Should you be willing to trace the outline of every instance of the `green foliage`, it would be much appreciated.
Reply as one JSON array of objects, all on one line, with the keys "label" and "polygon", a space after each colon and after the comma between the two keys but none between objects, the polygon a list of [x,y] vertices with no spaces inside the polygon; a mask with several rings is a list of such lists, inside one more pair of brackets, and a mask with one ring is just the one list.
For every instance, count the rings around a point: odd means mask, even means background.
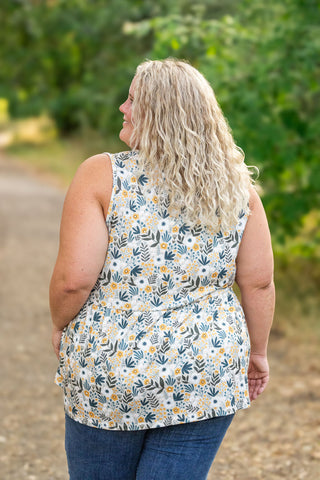
[{"label": "green foliage", "polygon": [[[218,20],[207,17],[205,8],[199,5],[194,7],[193,14],[181,16],[176,14],[145,21],[153,31],[155,37],[151,58],[161,58],[172,56],[186,58],[203,72],[214,88],[223,110],[230,121],[236,140],[246,153],[248,163],[259,165],[265,193],[263,197],[273,232],[277,233],[278,239],[284,241],[287,235],[296,234],[301,226],[304,218],[311,210],[320,207],[320,175],[318,166],[320,115],[318,107],[320,95],[320,33],[319,29],[320,11],[318,2],[311,0],[304,2],[300,0],[269,1],[267,7],[262,0],[246,0],[234,17],[226,16]],[[137,25],[133,31],[139,30]]]},{"label": "green foliage", "polygon": [[173,3],[166,0],[61,0],[3,0],[0,22],[0,46],[1,64],[6,66],[0,69],[0,98],[9,99],[10,114],[17,117],[46,113],[54,118],[61,133],[69,133],[81,127],[90,127],[108,136],[119,131],[121,120],[117,107],[124,99],[137,64],[145,58],[162,58],[173,56],[186,59],[202,71],[213,86],[223,110],[230,123],[236,140],[246,153],[247,163],[259,165],[264,193],[263,198],[274,236],[284,241],[288,235],[296,235],[309,212],[320,207],[320,175],[318,166],[320,119],[319,109],[320,81],[320,9],[318,0],[246,0],[239,2],[232,0],[219,1],[215,0],[177,0]]}]

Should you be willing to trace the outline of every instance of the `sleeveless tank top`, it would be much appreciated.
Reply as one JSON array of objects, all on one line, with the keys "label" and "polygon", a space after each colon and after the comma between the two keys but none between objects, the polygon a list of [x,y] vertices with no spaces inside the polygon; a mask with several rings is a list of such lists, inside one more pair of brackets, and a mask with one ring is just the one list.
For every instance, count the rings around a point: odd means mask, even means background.
[{"label": "sleeveless tank top", "polygon": [[182,214],[173,216],[168,213],[169,200],[139,167],[139,151],[132,151],[110,155],[113,172],[113,189],[106,220],[109,234],[109,244],[104,266],[88,299],[76,317],[65,329],[61,340],[60,361],[55,382],[63,388],[66,414],[83,424],[104,429],[139,430],[202,420],[230,414],[249,405],[247,374],[250,345],[245,319],[241,306],[231,287],[235,278],[237,253],[247,219],[246,214],[240,214],[238,223],[232,231],[214,233],[200,224],[189,226]]}]

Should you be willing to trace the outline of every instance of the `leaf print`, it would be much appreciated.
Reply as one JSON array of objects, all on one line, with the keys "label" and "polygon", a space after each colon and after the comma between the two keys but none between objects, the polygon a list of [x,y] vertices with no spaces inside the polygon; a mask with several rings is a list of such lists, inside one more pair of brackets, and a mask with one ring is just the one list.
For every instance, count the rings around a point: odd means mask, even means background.
[{"label": "leaf print", "polygon": [[156,415],[150,412],[150,414],[149,412],[145,418],[145,421],[148,423],[150,423],[155,420],[156,416]]},{"label": "leaf print", "polygon": [[114,376],[110,376],[110,374],[109,374],[106,379],[106,385],[110,388],[114,388],[117,382],[116,378]]},{"label": "leaf print", "polygon": [[152,408],[157,408],[159,406],[159,402],[156,396],[152,393],[147,393],[147,399],[149,403]]},{"label": "leaf print", "polygon": [[211,339],[211,343],[213,347],[218,348],[220,348],[222,345],[221,341],[217,339],[219,338],[215,337],[214,339]]},{"label": "leaf print", "polygon": [[119,293],[119,299],[124,302],[128,302],[129,301],[129,297],[127,292],[125,291],[123,291]]},{"label": "leaf print", "polygon": [[129,203],[129,209],[134,212],[136,212],[137,208],[137,207],[136,203],[132,200],[130,200]]},{"label": "leaf print", "polygon": [[226,268],[224,268],[219,272],[218,277],[220,279],[222,279],[227,273],[227,272]]},{"label": "leaf print", "polygon": [[117,178],[117,184],[116,182],[117,187],[115,193],[117,194],[121,191],[122,187],[122,183],[120,177]]},{"label": "leaf print", "polygon": [[185,235],[189,230],[190,232],[190,227],[188,225],[184,224],[179,228],[179,233],[183,235]]},{"label": "leaf print", "polygon": [[208,392],[208,395],[212,397],[216,397],[219,393],[219,390],[214,388],[210,388]]},{"label": "leaf print", "polygon": [[191,229],[191,232],[193,236],[199,236],[202,231],[203,228],[201,224],[199,224],[197,225]]},{"label": "leaf print", "polygon": [[176,393],[178,394],[173,394],[173,398],[175,402],[182,401],[184,399],[184,395],[181,393]]},{"label": "leaf print", "polygon": [[174,260],[175,256],[175,253],[173,252],[165,251],[165,255],[164,256],[165,260],[169,260],[170,261]]},{"label": "leaf print", "polygon": [[159,299],[160,298],[154,297],[153,298],[150,303],[156,307],[158,307],[164,303]]},{"label": "leaf print", "polygon": [[148,181],[148,177],[146,175],[142,174],[138,179],[138,181],[143,187]]},{"label": "leaf print", "polygon": [[233,257],[232,256],[230,247],[227,245],[225,248],[225,259],[227,264],[231,264],[233,260]]},{"label": "leaf print", "polygon": [[157,274],[153,274],[148,277],[148,282],[150,285],[155,284],[156,284],[157,278]]},{"label": "leaf print", "polygon": [[163,284],[161,284],[156,291],[156,294],[160,296],[166,295],[168,291],[168,286]]},{"label": "leaf print", "polygon": [[129,286],[129,292],[131,296],[137,296],[139,294],[139,290],[138,287]]},{"label": "leaf print", "polygon": [[142,359],[144,355],[143,351],[141,350],[135,350],[133,353],[135,360],[137,360],[137,361]]},{"label": "leaf print", "polygon": [[135,363],[131,357],[127,357],[125,360],[125,365],[129,368],[133,368],[135,367]]},{"label": "leaf print", "polygon": [[134,267],[131,271],[131,276],[136,276],[142,273],[143,270],[141,266],[138,265]]},{"label": "leaf print", "polygon": [[207,256],[203,255],[200,256],[202,257],[198,260],[200,264],[204,266],[209,264],[210,262],[210,261]]},{"label": "leaf print", "polygon": [[213,242],[210,242],[209,239],[206,243],[204,248],[203,251],[205,255],[210,255],[208,254],[212,253],[214,246]]},{"label": "leaf print", "polygon": [[142,262],[147,263],[150,259],[150,252],[147,246],[143,243],[142,243],[140,248],[141,252],[141,258]]},{"label": "leaf print", "polygon": [[202,359],[196,359],[195,363],[195,367],[194,367],[196,372],[199,373],[203,371],[205,367],[205,361]]},{"label": "leaf print", "polygon": [[121,329],[125,329],[127,327],[128,323],[123,317],[118,323],[118,325]]},{"label": "leaf print", "polygon": [[159,355],[157,359],[156,360],[157,363],[161,365],[165,365],[168,361],[168,357],[167,359],[164,355]]},{"label": "leaf print", "polygon": [[182,369],[182,373],[184,374],[188,374],[191,370],[192,368],[192,364],[187,362],[183,365]]},{"label": "leaf print", "polygon": [[122,398],[122,401],[125,403],[129,403],[133,401],[133,396],[131,392],[130,391],[126,391],[128,392],[125,392]]},{"label": "leaf print", "polygon": [[95,379],[96,386],[97,385],[103,385],[104,381],[105,381],[105,377],[101,374],[99,374]]},{"label": "leaf print", "polygon": [[131,411],[133,409],[127,405],[121,404],[119,408],[120,411],[124,413],[127,413]]}]

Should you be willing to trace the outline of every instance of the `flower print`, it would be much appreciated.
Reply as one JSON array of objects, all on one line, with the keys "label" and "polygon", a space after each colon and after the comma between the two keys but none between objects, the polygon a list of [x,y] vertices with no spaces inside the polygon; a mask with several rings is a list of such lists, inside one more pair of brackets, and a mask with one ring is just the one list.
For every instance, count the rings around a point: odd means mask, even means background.
[{"label": "flower print", "polygon": [[113,282],[110,284],[111,289],[112,288],[113,289],[117,289],[117,283]]},{"label": "flower print", "polygon": [[193,249],[196,251],[200,249],[198,248],[200,248],[198,244],[194,244],[193,247]]},{"label": "flower print", "polygon": [[168,327],[164,324],[162,324],[158,327],[162,330],[164,330]]},{"label": "flower print", "polygon": [[143,423],[144,422],[144,418],[143,417],[139,417],[138,420],[139,423]]},{"label": "flower print", "polygon": [[93,418],[95,417],[94,413],[91,411],[90,410],[89,415],[92,419]]},{"label": "flower print", "polygon": [[152,287],[149,285],[148,284],[145,288],[145,291],[148,293],[152,292]]},{"label": "flower print", "polygon": [[166,266],[165,267],[164,265],[160,267],[160,271],[163,273],[167,271],[168,270]]},{"label": "flower print", "polygon": [[202,340],[203,339],[207,339],[208,338],[208,334],[205,332],[204,331],[201,335]]},{"label": "flower print", "polygon": [[156,205],[158,202],[159,201],[157,196],[155,195],[152,200]]},{"label": "flower print", "polygon": [[111,398],[113,401],[117,401],[118,400],[118,396],[116,394],[112,394],[111,397]]},{"label": "flower print", "polygon": [[174,233],[177,233],[179,231],[179,227],[178,226],[174,226],[172,229],[173,234]]},{"label": "flower print", "polygon": [[176,369],[175,370],[175,375],[177,375],[181,374],[181,370],[182,369],[178,368]]},{"label": "flower print", "polygon": [[124,308],[128,310],[131,309],[131,304],[130,303],[126,303],[124,306]]},{"label": "flower print", "polygon": [[199,383],[200,383],[201,386],[204,386],[206,384],[206,380],[203,378],[202,378]]},{"label": "flower print", "polygon": [[162,242],[160,245],[161,248],[163,249],[167,249],[168,245],[166,242]]},{"label": "flower print", "polygon": [[84,390],[84,394],[87,398],[88,397],[90,396],[90,392],[88,390]]},{"label": "flower print", "polygon": [[132,374],[137,375],[139,371],[137,368],[135,368],[132,370]]},{"label": "flower print", "polygon": [[124,190],[122,192],[122,196],[124,197],[128,197],[128,191]]},{"label": "flower print", "polygon": [[135,183],[136,183],[137,180],[135,176],[132,176],[131,179],[132,182]]},{"label": "flower print", "polygon": [[156,347],[152,346],[149,348],[149,352],[151,353],[154,353],[156,351]]},{"label": "flower print", "polygon": [[231,306],[230,308],[229,306],[229,310],[230,312],[234,312],[235,311],[235,307]]},{"label": "flower print", "polygon": [[119,357],[119,358],[123,356],[123,352],[122,351],[118,351],[117,353],[117,357]]},{"label": "flower print", "polygon": [[139,215],[136,213],[134,214],[133,215],[133,219],[135,220],[139,219]]},{"label": "flower print", "polygon": [[176,407],[173,408],[173,413],[178,414],[180,412],[180,408]]},{"label": "flower print", "polygon": [[129,275],[130,271],[130,268],[126,267],[123,271],[124,276],[125,275]]},{"label": "flower print", "polygon": [[173,392],[173,386],[169,386],[166,388],[167,392]]},{"label": "flower print", "polygon": [[146,227],[144,227],[141,229],[141,233],[143,234],[146,234],[148,230]]}]

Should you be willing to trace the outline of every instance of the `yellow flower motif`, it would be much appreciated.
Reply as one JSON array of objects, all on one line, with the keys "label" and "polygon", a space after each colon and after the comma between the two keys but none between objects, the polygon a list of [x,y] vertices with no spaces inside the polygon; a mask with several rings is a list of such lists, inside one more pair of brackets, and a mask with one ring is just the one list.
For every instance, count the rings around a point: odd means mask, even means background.
[{"label": "yellow flower motif", "polygon": [[228,407],[230,406],[230,401],[229,400],[225,402],[225,406]]},{"label": "yellow flower motif", "polygon": [[148,294],[149,293],[152,291],[152,287],[149,285],[148,284],[145,288],[145,290]]},{"label": "yellow flower motif", "polygon": [[138,420],[139,423],[143,423],[144,422],[144,418],[143,417],[139,417]]},{"label": "yellow flower motif", "polygon": [[219,273],[215,272],[212,274],[212,278],[216,278],[218,274]]},{"label": "yellow flower motif", "polygon": [[165,389],[169,392],[172,392],[173,390],[173,386],[169,386]]},{"label": "yellow flower motif", "polygon": [[114,372],[109,372],[109,376],[112,377],[116,376],[115,375]]},{"label": "yellow flower motif", "polygon": [[193,249],[197,251],[198,249],[199,251],[199,247],[200,248],[198,244],[194,244],[193,247]]},{"label": "yellow flower motif", "polygon": [[204,339],[208,338],[208,336],[206,332],[204,332],[201,334],[201,338]]},{"label": "yellow flower motif", "polygon": [[203,413],[202,411],[198,411],[197,414],[198,417],[200,417],[204,414]]},{"label": "yellow flower motif", "polygon": [[93,412],[91,411],[90,410],[89,415],[92,419],[94,416],[95,416]]},{"label": "yellow flower motif", "polygon": [[124,305],[125,309],[129,309],[127,310],[131,309],[131,304],[129,303],[127,303]]},{"label": "yellow flower motif", "polygon": [[119,358],[123,356],[123,352],[122,351],[118,351],[117,353],[117,357],[119,357]]},{"label": "yellow flower motif", "polygon": [[174,407],[173,409],[173,413],[177,414],[178,412],[179,414],[180,410],[178,407]]},{"label": "yellow flower motif", "polygon": [[93,305],[92,308],[93,310],[97,310],[98,307],[95,305]]},{"label": "yellow flower motif", "polygon": [[112,288],[113,289],[117,289],[117,283],[113,282],[110,284],[111,289]]},{"label": "yellow flower motif", "polygon": [[152,345],[149,349],[150,354],[151,353],[154,353],[156,350],[157,349],[153,346]]},{"label": "yellow flower motif", "polygon": [[90,382],[93,383],[95,382],[95,378],[93,376],[90,378]]},{"label": "yellow flower motif", "polygon": [[89,398],[90,394],[88,390],[84,390],[84,394],[87,398],[88,396]]},{"label": "yellow flower motif", "polygon": [[106,302],[104,301],[102,301],[101,304],[102,306],[106,306]]},{"label": "yellow flower motif", "polygon": [[161,266],[160,269],[161,272],[166,272],[167,271],[167,267],[165,266]]},{"label": "yellow flower motif", "polygon": [[178,226],[174,226],[172,229],[173,233],[179,232],[177,231],[179,230]]},{"label": "yellow flower motif", "polygon": [[148,379],[145,379],[144,382],[145,386],[146,385],[149,383]]},{"label": "yellow flower motif", "polygon": [[224,348],[220,348],[219,353],[223,354],[225,351],[225,349]]},{"label": "yellow flower motif", "polygon": [[181,369],[179,368],[178,367],[175,371],[175,374],[178,375],[181,373]]},{"label": "yellow flower motif", "polygon": [[197,355],[197,357],[195,357],[199,360],[202,360],[203,359],[202,355]]},{"label": "yellow flower motif", "polygon": [[244,393],[244,394],[247,398],[248,395],[248,393],[247,389]]},{"label": "yellow flower motif", "polygon": [[134,334],[129,336],[129,340],[132,341],[135,339],[135,335]]},{"label": "yellow flower motif", "polygon": [[235,307],[231,307],[233,306],[229,307],[229,311],[232,312],[236,311],[235,310]]},{"label": "yellow flower motif", "polygon": [[111,397],[112,400],[115,401],[118,399],[117,395],[116,394],[112,394]]},{"label": "yellow flower motif", "polygon": [[205,379],[201,379],[199,383],[200,383],[201,386],[204,386],[206,384],[206,380]]},{"label": "yellow flower motif", "polygon": [[160,247],[163,249],[167,249],[167,245],[168,247],[167,243],[163,242],[160,244]]},{"label": "yellow flower motif", "polygon": [[245,368],[242,368],[241,371],[242,374],[245,374]]},{"label": "yellow flower motif", "polygon": [[200,292],[203,292],[205,290],[204,286],[200,286],[199,289]]},{"label": "yellow flower motif", "polygon": [[139,218],[139,215],[135,213],[134,215],[133,213],[133,219],[136,220]]},{"label": "yellow flower motif", "polygon": [[144,227],[141,229],[142,234],[146,234],[148,230],[146,229],[148,228]]},{"label": "yellow flower motif", "polygon": [[135,367],[132,371],[132,372],[134,375],[138,374],[138,369],[136,368]]},{"label": "yellow flower motif", "polygon": [[164,324],[162,324],[158,327],[162,330],[164,330],[166,327],[166,325]]},{"label": "yellow flower motif", "polygon": [[207,321],[209,322],[212,321],[213,317],[211,315],[207,317]]},{"label": "yellow flower motif", "polygon": [[233,327],[230,326],[229,328],[229,332],[233,333],[234,331]]},{"label": "yellow flower motif", "polygon": [[133,176],[131,179],[131,180],[134,184],[137,180],[136,177]]},{"label": "yellow flower motif", "polygon": [[122,191],[122,196],[125,197],[129,196],[128,195],[128,192],[125,190]]},{"label": "yellow flower motif", "polygon": [[187,281],[188,277],[187,275],[183,275],[182,277],[182,281]]},{"label": "yellow flower motif", "polygon": [[130,272],[130,270],[127,266],[123,271],[124,276],[125,275],[128,275]]},{"label": "yellow flower motif", "polygon": [[155,204],[158,203],[158,198],[159,197],[155,196],[153,197],[153,201]]}]

